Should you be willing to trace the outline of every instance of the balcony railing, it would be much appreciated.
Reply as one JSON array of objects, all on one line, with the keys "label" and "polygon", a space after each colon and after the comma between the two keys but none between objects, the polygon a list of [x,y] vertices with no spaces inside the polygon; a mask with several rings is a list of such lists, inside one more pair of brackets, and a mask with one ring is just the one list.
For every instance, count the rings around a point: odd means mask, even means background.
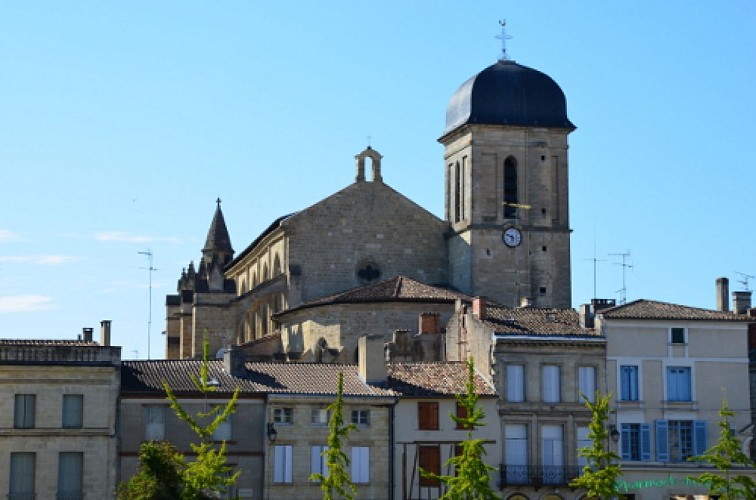
[{"label": "balcony railing", "polygon": [[565,486],[580,475],[580,467],[576,466],[553,466],[531,465],[500,465],[500,485],[502,488],[510,485],[523,486],[533,486],[538,487],[547,485],[554,486]]}]

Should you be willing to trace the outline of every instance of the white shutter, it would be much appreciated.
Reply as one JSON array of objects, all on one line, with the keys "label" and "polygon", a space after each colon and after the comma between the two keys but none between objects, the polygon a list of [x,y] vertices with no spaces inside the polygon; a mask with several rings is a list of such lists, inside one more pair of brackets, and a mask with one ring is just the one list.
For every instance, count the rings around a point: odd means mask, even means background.
[{"label": "white shutter", "polygon": [[370,447],[352,447],[351,458],[351,478],[354,483],[369,483],[369,468],[370,464],[369,455]]},{"label": "white shutter", "polygon": [[507,401],[512,402],[524,402],[524,366],[520,365],[507,365]]}]

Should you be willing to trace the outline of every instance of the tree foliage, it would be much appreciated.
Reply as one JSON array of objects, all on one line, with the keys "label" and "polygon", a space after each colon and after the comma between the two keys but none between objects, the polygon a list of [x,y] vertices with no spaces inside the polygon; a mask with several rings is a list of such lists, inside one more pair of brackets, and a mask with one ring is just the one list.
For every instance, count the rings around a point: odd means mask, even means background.
[{"label": "tree foliage", "polygon": [[718,424],[720,428],[720,436],[718,442],[699,456],[690,457],[689,460],[705,462],[714,466],[719,472],[706,472],[691,478],[705,485],[710,495],[718,495],[721,500],[743,499],[752,500],[756,499],[756,482],[746,474],[734,474],[733,470],[738,466],[754,468],[756,464],[741,450],[741,444],[730,427],[730,418],[734,417],[735,413],[729,409],[725,398],[719,413],[720,417]]},{"label": "tree foliage", "polygon": [[347,472],[350,461],[342,449],[343,441],[347,440],[351,431],[355,429],[355,425],[351,423],[345,425],[343,418],[343,372],[339,372],[336,400],[327,407],[330,415],[328,424],[329,432],[327,449],[321,453],[326,459],[327,470],[325,475],[318,473],[310,475],[310,481],[319,481],[324,500],[334,500],[336,494],[345,499],[353,500],[358,491]]},{"label": "tree foliage", "polygon": [[485,425],[485,413],[478,405],[479,397],[476,392],[474,380],[474,364],[472,359],[467,360],[467,379],[465,393],[456,395],[457,402],[465,410],[462,416],[450,414],[450,418],[461,428],[467,429],[467,439],[460,443],[460,453],[448,460],[445,465],[452,466],[457,474],[451,475],[440,475],[420,469],[421,474],[426,477],[437,479],[446,485],[446,490],[439,500],[485,500],[499,498],[490,485],[490,472],[497,469],[485,463],[484,458],[486,454],[484,446],[484,440],[473,438],[475,429]]},{"label": "tree foliage", "polygon": [[616,486],[617,479],[621,474],[620,457],[607,447],[609,435],[606,428],[606,422],[608,418],[611,394],[603,396],[596,390],[595,402],[591,402],[586,396],[582,394],[586,407],[591,411],[592,417],[589,427],[589,437],[592,442],[590,446],[579,448],[579,456],[587,458],[587,464],[583,467],[581,475],[570,483],[571,487],[587,489],[587,497],[603,499],[621,498]]},{"label": "tree foliage", "polygon": [[[238,386],[229,401],[224,405],[219,405],[191,414],[184,409],[167,381],[162,384],[172,409],[178,418],[188,424],[200,440],[200,444],[190,443],[190,447],[196,456],[195,460],[189,461],[168,442],[151,442],[143,443],[140,449],[140,469],[138,474],[119,486],[119,499],[158,500],[198,500],[216,498],[230,486],[234,485],[241,471],[233,472],[226,459],[226,443],[216,444],[211,439],[216,429],[235,412],[239,391]],[[208,342],[206,338],[203,343],[203,355],[199,376],[192,376],[191,379],[197,390],[206,398],[218,388],[209,382]]]}]

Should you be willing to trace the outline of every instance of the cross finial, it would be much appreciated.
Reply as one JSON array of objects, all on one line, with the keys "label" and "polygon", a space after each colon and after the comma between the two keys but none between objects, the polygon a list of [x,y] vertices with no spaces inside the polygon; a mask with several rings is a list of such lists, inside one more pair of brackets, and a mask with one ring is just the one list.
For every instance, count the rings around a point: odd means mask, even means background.
[{"label": "cross finial", "polygon": [[499,57],[499,61],[504,61],[509,60],[506,49],[506,40],[513,38],[506,34],[506,20],[502,19],[499,23],[501,27],[501,35],[495,37],[501,40],[502,44],[501,53]]},{"label": "cross finial", "polygon": [[221,199],[218,197],[216,200],[216,202],[219,209],[221,203]]}]

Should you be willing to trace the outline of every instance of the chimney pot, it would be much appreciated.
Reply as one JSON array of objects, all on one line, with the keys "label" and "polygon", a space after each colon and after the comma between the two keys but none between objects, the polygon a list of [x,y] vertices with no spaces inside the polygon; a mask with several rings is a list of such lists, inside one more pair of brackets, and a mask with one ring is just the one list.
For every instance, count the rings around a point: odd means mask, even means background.
[{"label": "chimney pot", "polygon": [[729,282],[728,278],[724,277],[720,277],[716,279],[716,306],[718,311],[729,311],[729,304],[728,300],[729,292]]},{"label": "chimney pot", "polygon": [[485,298],[481,297],[474,297],[472,304],[472,312],[473,316],[480,320],[487,320],[487,303]]},{"label": "chimney pot", "polygon": [[101,323],[100,346],[110,347],[111,343],[111,326],[112,320],[102,320]]},{"label": "chimney pot", "polygon": [[86,328],[86,327],[82,329],[83,335],[83,340],[87,342],[91,342],[93,339],[93,328]]},{"label": "chimney pot", "polygon": [[752,291],[737,291],[733,293],[733,312],[737,314],[746,314],[749,308],[751,308],[751,299]]}]

